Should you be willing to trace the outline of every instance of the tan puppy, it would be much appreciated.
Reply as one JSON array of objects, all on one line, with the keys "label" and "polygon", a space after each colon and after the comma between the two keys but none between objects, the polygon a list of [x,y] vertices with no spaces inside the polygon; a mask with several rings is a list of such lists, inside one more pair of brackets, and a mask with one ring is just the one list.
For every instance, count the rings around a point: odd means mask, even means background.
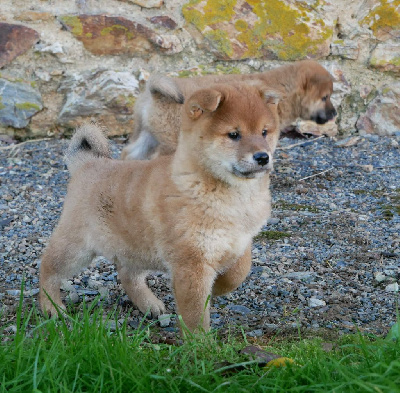
[{"label": "tan puppy", "polygon": [[178,312],[189,329],[209,328],[209,295],[218,296],[233,290],[244,280],[250,270],[252,237],[257,233],[270,214],[269,172],[272,168],[272,157],[279,135],[279,122],[276,96],[257,87],[238,84],[226,85],[217,85],[198,91],[187,100],[182,117],[182,130],[175,155],[162,157],[149,161],[120,161],[110,159],[107,140],[96,125],[86,125],[76,131],[65,159],[72,175],[61,218],[42,257],[40,272],[40,303],[43,311],[53,314],[55,309],[49,297],[61,308],[60,286],[61,280],[74,274],[89,264],[94,256],[102,255],[116,264],[123,287],[131,300],[144,313],[149,310],[154,317],[165,311],[164,305],[151,291],[146,284],[145,278],[149,270],[170,270]]},{"label": "tan puppy", "polygon": [[333,78],[326,69],[316,62],[311,60],[305,60],[262,73],[242,75],[213,75],[190,78],[171,78],[164,76],[153,75],[147,83],[145,91],[138,98],[135,105],[135,127],[129,143],[124,149],[121,156],[122,159],[147,159],[160,155],[171,154],[176,148],[181,121],[182,104],[185,98],[189,96],[196,90],[207,87],[214,83],[222,83],[227,84],[242,81],[250,84],[255,83],[262,83],[265,89],[273,89],[280,92],[285,98],[279,102],[279,113],[281,129],[285,128],[299,118],[306,120],[312,120],[322,125],[336,116],[336,111],[330,100],[333,89]]}]

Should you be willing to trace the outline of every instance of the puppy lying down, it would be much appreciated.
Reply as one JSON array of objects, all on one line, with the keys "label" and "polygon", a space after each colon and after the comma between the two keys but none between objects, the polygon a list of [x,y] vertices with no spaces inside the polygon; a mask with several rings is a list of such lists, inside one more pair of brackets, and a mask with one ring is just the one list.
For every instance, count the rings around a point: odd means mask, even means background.
[{"label": "puppy lying down", "polygon": [[155,317],[165,311],[165,305],[151,292],[144,279],[151,270],[166,270],[170,272],[177,309],[187,327],[192,331],[209,328],[209,296],[218,296],[234,290],[244,281],[250,269],[252,240],[270,215],[269,173],[272,169],[273,155],[279,135],[278,98],[275,92],[239,83],[227,85],[215,85],[197,91],[186,100],[176,154],[147,161],[121,161],[111,159],[108,142],[101,129],[95,124],[84,125],[75,132],[66,155],[66,160],[71,176],[61,218],[43,255],[40,271],[40,304],[43,311],[55,315],[55,305],[63,309],[60,293],[61,280],[70,277],[89,265],[95,256],[101,255],[115,263],[122,284],[128,296],[141,312],[149,312]]}]

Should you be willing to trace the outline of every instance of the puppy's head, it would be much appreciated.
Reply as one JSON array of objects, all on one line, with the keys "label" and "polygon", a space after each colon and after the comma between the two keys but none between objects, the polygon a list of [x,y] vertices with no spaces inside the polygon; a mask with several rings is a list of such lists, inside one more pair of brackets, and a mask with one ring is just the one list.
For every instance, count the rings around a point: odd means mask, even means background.
[{"label": "puppy's head", "polygon": [[185,105],[185,114],[182,121],[182,135],[179,144],[183,143],[185,149],[191,149],[191,153],[204,170],[219,179],[229,183],[261,177],[272,169],[272,158],[279,135],[279,121],[277,107],[279,99],[278,93],[266,90],[261,87],[253,86],[238,83],[226,85],[214,85],[207,89],[203,89],[196,92],[188,99]]},{"label": "puppy's head", "polygon": [[301,76],[301,117],[306,120],[312,120],[319,124],[324,124],[335,117],[337,113],[330,100],[333,90],[333,78],[327,70],[315,61],[302,61],[300,72]]}]

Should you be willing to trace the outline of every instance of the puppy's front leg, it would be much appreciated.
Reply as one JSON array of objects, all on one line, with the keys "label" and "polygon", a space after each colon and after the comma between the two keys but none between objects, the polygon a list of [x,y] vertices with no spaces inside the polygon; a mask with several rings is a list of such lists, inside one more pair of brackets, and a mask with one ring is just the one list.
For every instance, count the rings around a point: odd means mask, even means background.
[{"label": "puppy's front leg", "polygon": [[201,328],[208,332],[210,325],[210,309],[209,298],[216,275],[216,271],[210,266],[202,262],[197,263],[193,262],[189,263],[185,262],[185,266],[182,267],[182,262],[178,266],[174,266],[172,274],[173,285],[178,314],[182,316],[183,321],[190,331],[194,332],[196,329]]},{"label": "puppy's front leg", "polygon": [[216,278],[213,289],[213,296],[219,296],[230,292],[236,289],[246,278],[250,270],[251,266],[251,243],[247,248],[242,256],[227,270]]}]

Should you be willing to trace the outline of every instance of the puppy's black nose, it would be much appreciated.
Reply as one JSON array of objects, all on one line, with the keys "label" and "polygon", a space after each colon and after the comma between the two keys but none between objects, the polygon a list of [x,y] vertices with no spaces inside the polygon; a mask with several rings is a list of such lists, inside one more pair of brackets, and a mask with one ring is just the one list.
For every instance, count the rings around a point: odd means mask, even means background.
[{"label": "puppy's black nose", "polygon": [[259,165],[263,166],[268,164],[269,160],[269,156],[267,153],[263,152],[256,152],[255,154],[254,152],[253,158]]}]

